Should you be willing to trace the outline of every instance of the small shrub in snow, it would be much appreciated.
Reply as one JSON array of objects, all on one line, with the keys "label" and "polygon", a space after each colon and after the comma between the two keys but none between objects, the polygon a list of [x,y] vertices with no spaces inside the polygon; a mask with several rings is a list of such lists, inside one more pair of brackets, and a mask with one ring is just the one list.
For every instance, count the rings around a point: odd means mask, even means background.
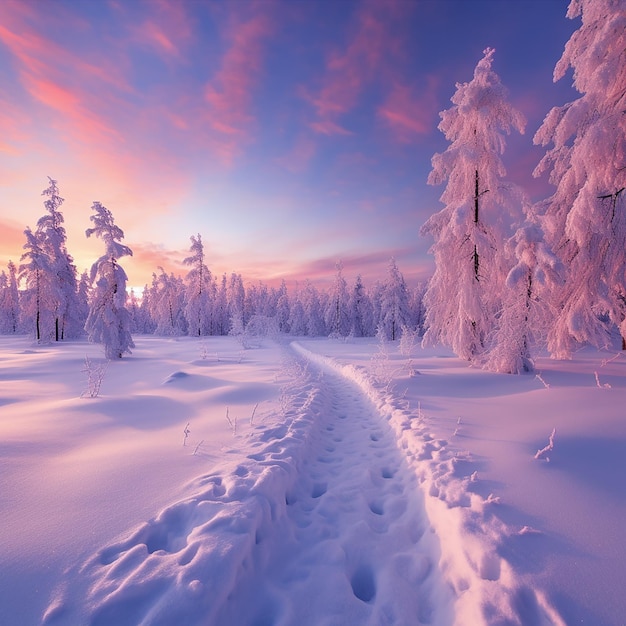
[{"label": "small shrub in snow", "polygon": [[543,448],[537,451],[534,457],[536,459],[545,459],[548,463],[550,459],[548,455],[554,448],[554,444],[555,428],[553,428],[552,432],[549,438],[549,443]]},{"label": "small shrub in snow", "polygon": [[255,414],[259,403],[257,402],[254,407],[250,418],[250,424],[252,427],[254,420]]},{"label": "small shrub in snow", "polygon": [[415,347],[419,340],[419,335],[417,330],[413,330],[403,325],[402,330],[402,334],[399,343],[399,350],[401,355],[405,357],[410,358],[413,354]]},{"label": "small shrub in snow", "polygon": [[391,370],[388,343],[384,332],[380,326],[377,333],[378,343],[378,351],[371,357],[371,372],[377,382],[386,387],[388,387],[393,378],[393,373]]},{"label": "small shrub in snow", "polygon": [[196,446],[192,454],[193,455],[195,456],[197,453],[200,447],[203,443],[204,440],[201,440]]},{"label": "small shrub in snow", "polygon": [[183,446],[186,446],[186,443],[189,435],[191,431],[190,432],[189,425],[190,423],[188,422],[185,427],[183,432],[184,436],[183,442]]},{"label": "small shrub in snow", "polygon": [[109,361],[105,361],[104,363],[94,364],[86,355],[84,369],[82,370],[87,376],[87,390],[81,393],[81,397],[87,396],[91,398],[95,398],[99,395],[102,383],[105,376]]},{"label": "small shrub in snow", "polygon": [[610,389],[611,385],[607,383],[601,384],[598,373],[596,370],[594,373],[597,387],[603,389]]},{"label": "small shrub in snow", "polygon": [[237,427],[237,417],[231,418],[229,412],[229,407],[227,407],[226,410],[226,419],[233,433],[233,435],[236,435]]}]

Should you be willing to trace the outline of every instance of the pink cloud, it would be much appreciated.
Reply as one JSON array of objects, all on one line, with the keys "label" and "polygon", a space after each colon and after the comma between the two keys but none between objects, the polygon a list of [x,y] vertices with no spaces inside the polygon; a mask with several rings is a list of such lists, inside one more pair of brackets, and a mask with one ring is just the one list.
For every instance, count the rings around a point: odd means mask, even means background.
[{"label": "pink cloud", "polygon": [[342,272],[351,287],[357,275],[361,275],[366,286],[371,287],[378,280],[383,280],[387,277],[389,261],[392,257],[396,259],[397,264],[404,277],[413,284],[426,279],[432,271],[429,262],[417,263],[412,258],[414,249],[384,249],[365,254],[329,256],[308,261],[294,266],[285,263],[280,266],[276,266],[270,280],[264,281],[270,284],[276,284],[285,279],[290,286],[297,282],[302,285],[307,279],[323,289],[333,282],[337,270],[337,264],[340,260],[343,267]]},{"label": "pink cloud", "polygon": [[395,81],[391,90],[385,102],[378,110],[378,114],[391,129],[395,138],[402,143],[410,143],[418,135],[428,134],[436,127],[438,106],[437,93],[439,82],[435,77],[429,76],[423,90],[419,95],[415,93],[416,90],[407,85]]},{"label": "pink cloud", "polygon": [[339,135],[352,135],[353,133],[336,123],[332,121],[328,120],[320,120],[309,124],[309,127],[319,134],[323,134],[328,136]]},{"label": "pink cloud", "polygon": [[[79,176],[96,184],[92,194],[99,195],[101,187],[121,189],[124,202],[138,206],[148,203],[156,210],[167,205],[167,198],[180,198],[189,175],[185,168],[179,167],[176,155],[167,144],[169,137],[164,131],[187,132],[185,114],[175,107],[171,117],[166,106],[152,106],[153,94],[137,94],[126,76],[129,71],[128,40],[121,39],[109,41],[105,51],[83,50],[73,43],[69,33],[60,45],[47,32],[57,32],[50,27],[49,19],[65,22],[67,16],[68,29],[81,37],[88,36],[92,26],[60,11],[49,18],[48,13],[33,9],[39,5],[33,3],[5,3],[0,30],[0,40],[12,55],[15,68],[30,102],[18,92],[10,94],[12,111],[23,109],[27,115],[18,120],[20,128],[30,126],[28,135],[21,133],[22,152],[33,151],[37,126],[55,130],[60,144],[84,171]],[[168,10],[169,2],[147,5],[166,8],[155,14],[162,21],[169,17],[172,24],[167,37],[177,33],[180,41],[189,35],[179,17],[178,23]],[[162,185],[158,192],[146,184],[157,175]],[[14,114],[5,122],[6,109],[0,119],[0,124],[10,124]],[[31,10],[24,10],[24,4]]]},{"label": "pink cloud", "polygon": [[142,242],[138,243],[129,241],[127,243],[133,252],[132,258],[124,259],[123,263],[130,280],[134,280],[134,286],[142,286],[147,283],[151,283],[151,277],[153,273],[157,272],[157,268],[162,267],[167,274],[172,273],[183,276],[187,273],[188,269],[182,263],[182,259],[187,255],[181,251],[170,251],[166,250],[161,246],[154,244]]},{"label": "pink cloud", "polygon": [[206,85],[204,97],[208,107],[207,121],[215,133],[216,146],[220,157],[226,165],[230,165],[240,150],[241,145],[250,140],[249,127],[254,120],[251,110],[253,89],[259,84],[263,66],[264,44],[273,31],[273,25],[268,14],[258,14],[245,19],[236,19],[227,36],[228,47],[222,58],[221,65],[212,81]]},{"label": "pink cloud", "polygon": [[356,106],[366,87],[375,80],[386,79],[394,72],[394,67],[402,57],[402,51],[399,42],[397,24],[411,7],[408,3],[398,2],[389,2],[381,3],[374,0],[366,0],[360,7],[356,15],[353,29],[343,50],[334,50],[328,57],[320,88],[313,94],[310,89],[301,89],[302,95],[314,106],[318,120],[309,125],[317,132],[324,134],[348,134],[339,124],[335,121]]},{"label": "pink cloud", "polygon": [[[185,2],[172,2],[165,0],[153,0],[146,6],[150,11],[149,16],[139,24],[130,27],[131,36],[137,42],[149,48],[165,58],[180,61],[184,60],[183,49],[194,39],[193,31]],[[120,6],[118,10],[124,10]]]},{"label": "pink cloud", "polygon": [[0,151],[10,155],[17,155],[20,151],[17,147],[29,139],[29,135],[26,131],[29,125],[29,119],[23,110],[0,97]]}]

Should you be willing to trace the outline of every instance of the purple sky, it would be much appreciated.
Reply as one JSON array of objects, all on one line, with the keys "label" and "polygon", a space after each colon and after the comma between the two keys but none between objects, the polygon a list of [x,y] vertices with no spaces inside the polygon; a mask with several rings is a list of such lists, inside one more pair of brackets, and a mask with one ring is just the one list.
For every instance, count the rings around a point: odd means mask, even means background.
[{"label": "purple sky", "polygon": [[367,284],[384,274],[391,255],[409,281],[427,278],[432,269],[428,240],[419,236],[419,229],[428,216],[442,207],[438,200],[443,188],[426,185],[432,154],[445,150],[447,142],[437,128],[439,111],[449,108],[456,82],[468,82],[487,45],[496,48],[494,67],[528,121],[526,135],[511,138],[504,159],[510,179],[524,185],[533,199],[549,194],[548,184],[530,176],[543,151],[532,145],[532,136],[551,107],[572,100],[571,75],[553,85],[552,72],[567,40],[580,21],[566,19],[567,0],[428,0],[398,1],[302,0],[259,2],[91,0],[2,0],[0,8],[0,265],[20,258],[26,225],[33,227],[44,211],[42,193],[49,175],[59,181],[70,249],[81,272],[102,253],[100,241],[85,238],[94,199],[103,202],[113,213],[135,258],[123,262],[132,285],[144,285],[159,265],[180,274],[188,271],[179,263],[189,250],[189,235],[202,233],[209,267],[216,273],[237,271],[250,281],[333,277],[337,260],[343,261],[346,278],[361,273]]}]

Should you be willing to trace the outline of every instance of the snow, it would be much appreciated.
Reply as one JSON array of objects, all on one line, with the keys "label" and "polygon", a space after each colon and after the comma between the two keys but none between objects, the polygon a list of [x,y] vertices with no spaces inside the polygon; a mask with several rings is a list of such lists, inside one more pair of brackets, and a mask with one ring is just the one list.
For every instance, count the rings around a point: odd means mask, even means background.
[{"label": "snow", "polygon": [[98,397],[86,395],[85,356],[95,365],[103,362],[101,347],[82,342],[36,347],[26,338],[0,337],[0,623],[7,626],[99,624],[312,624],[459,624],[592,624],[598,626],[623,624],[626,607],[623,589],[626,578],[626,497],[623,482],[626,453],[626,356],[584,348],[570,362],[537,358],[537,375],[510,376],[473,369],[443,348],[401,350],[398,341],[381,346],[376,339],[265,341],[247,351],[232,337],[169,339],[136,335],[133,355],[108,365]]}]

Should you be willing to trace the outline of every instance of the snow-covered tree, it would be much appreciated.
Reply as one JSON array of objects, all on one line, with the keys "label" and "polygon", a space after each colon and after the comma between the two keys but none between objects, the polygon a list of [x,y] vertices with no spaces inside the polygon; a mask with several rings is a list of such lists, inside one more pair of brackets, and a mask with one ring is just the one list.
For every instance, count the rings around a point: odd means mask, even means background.
[{"label": "snow-covered tree", "polygon": [[288,333],[290,329],[289,323],[290,315],[290,302],[287,287],[285,282],[283,279],[277,294],[278,296],[276,304],[276,314],[279,330],[281,333]]},{"label": "snow-covered tree", "polygon": [[13,262],[9,260],[8,267],[8,275],[3,271],[0,277],[0,333],[5,334],[14,334],[18,332],[19,324],[19,296],[17,276],[17,268]]},{"label": "snow-covered tree", "polygon": [[57,181],[49,177],[49,187],[42,192],[47,198],[44,203],[47,213],[37,221],[37,231],[40,236],[43,248],[49,259],[50,283],[54,321],[54,337],[56,341],[79,336],[83,330],[77,315],[78,311],[77,292],[77,273],[73,261],[66,248],[66,232],[63,225],[64,218],[60,208],[65,200],[59,194]]},{"label": "snow-covered tree", "polygon": [[245,322],[244,318],[245,300],[245,290],[241,275],[237,274],[233,272],[231,275],[228,288],[228,311],[231,329],[243,329]]},{"label": "snow-covered tree", "polygon": [[[185,314],[185,286],[182,279],[172,273],[168,274],[163,268],[159,267],[159,274],[153,274],[152,288],[149,294],[151,317],[155,325],[154,333],[163,336],[180,336],[188,333],[188,323]],[[198,336],[195,330],[190,335]]]},{"label": "snow-covered tree", "polygon": [[300,295],[299,289],[297,287],[290,304],[289,331],[292,335],[301,336],[306,336],[308,332],[306,314]]},{"label": "snow-covered tree", "polygon": [[91,290],[91,286],[89,274],[87,271],[83,271],[78,282],[77,289],[77,306],[76,317],[82,329],[84,329],[89,312],[89,306]]},{"label": "snow-covered tree", "polygon": [[411,326],[411,313],[409,305],[409,293],[403,276],[397,266],[396,261],[392,258],[389,263],[388,270],[388,277],[381,292],[380,305],[380,316],[378,322],[378,334],[388,340],[395,340],[400,338],[403,328]]},{"label": "snow-covered tree", "polygon": [[132,256],[132,250],[121,242],[125,233],[115,224],[112,212],[99,202],[94,202],[91,209],[94,213],[90,218],[94,226],[86,230],[86,237],[94,235],[102,240],[105,246],[105,253],[92,266],[90,274],[90,282],[95,285],[91,300],[89,313],[85,327],[90,341],[103,344],[106,358],[111,359],[122,358],[123,354],[130,353],[134,345],[130,330],[130,317],[125,305],[127,296],[126,291],[127,275],[117,260],[124,256]]},{"label": "snow-covered tree", "polygon": [[50,265],[50,260],[44,248],[44,241],[41,233],[28,228],[24,231],[26,242],[23,247],[26,251],[22,254],[19,270],[19,279],[25,282],[26,290],[22,298],[22,315],[32,326],[34,337],[37,341],[48,341],[52,338],[53,319],[51,314],[55,297],[51,284],[52,269]]},{"label": "snow-covered tree", "polygon": [[572,67],[574,88],[583,95],[574,101],[550,111],[535,136],[534,143],[550,147],[535,170],[537,176],[549,171],[549,181],[557,187],[554,193],[543,205],[544,210],[542,224],[549,242],[568,270],[565,284],[557,294],[558,314],[547,346],[554,357],[570,357],[575,342],[590,342],[598,346],[607,345],[609,329],[603,316],[619,327],[626,347],[626,114],[626,8],[623,0],[572,0],[566,13],[569,18],[582,17],[582,26],[574,32],[554,70],[554,80],[560,80]]},{"label": "snow-covered tree", "polygon": [[365,289],[360,275],[357,275],[350,297],[349,305],[350,333],[355,337],[375,336],[375,329],[373,307],[371,300]]},{"label": "snow-covered tree", "polygon": [[516,188],[502,180],[506,173],[501,157],[505,147],[505,136],[513,129],[523,133],[525,121],[522,114],[511,106],[507,99],[507,93],[498,76],[492,69],[494,50],[488,47],[475,69],[473,79],[467,83],[459,83],[451,100],[454,106],[440,113],[441,121],[438,127],[451,143],[445,152],[433,155],[433,169],[428,178],[428,184],[448,183],[440,199],[445,207],[425,222],[421,232],[434,238],[432,249],[436,268],[425,295],[427,331],[424,338],[427,343],[441,342],[451,347],[459,357],[473,361],[483,352],[487,336],[492,331],[496,312],[500,307],[499,297],[506,273],[503,256],[504,241],[510,237],[513,217],[521,217],[521,201]]},{"label": "snow-covered tree", "polygon": [[201,235],[190,237],[191,242],[190,255],[182,261],[191,268],[186,277],[187,288],[186,293],[185,316],[191,336],[199,336],[208,335],[212,333],[211,321],[213,301],[212,286],[212,275],[205,263],[205,255]]},{"label": "snow-covered tree", "polygon": [[308,336],[324,336],[328,334],[324,320],[323,311],[323,306],[319,292],[312,282],[307,280],[301,294],[301,298],[306,318]]},{"label": "snow-covered tree", "polygon": [[540,226],[529,219],[518,229],[511,242],[516,263],[507,276],[503,299],[503,307],[498,319],[498,326],[491,340],[491,346],[485,357],[484,368],[503,373],[517,374],[534,371],[534,362],[532,356],[532,347],[545,336],[547,328],[553,317],[548,294],[560,287],[562,268],[560,262],[546,244]]},{"label": "snow-covered tree", "polygon": [[340,261],[336,267],[337,271],[335,276],[335,280],[330,292],[324,316],[326,328],[327,328],[331,337],[340,338],[344,338],[348,336],[352,330],[351,326],[349,310],[349,296],[346,281],[342,274],[343,265]]},{"label": "snow-covered tree", "polygon": [[412,315],[412,325],[420,336],[423,335],[425,328],[425,319],[426,311],[424,303],[424,297],[426,290],[426,283],[420,283],[410,291],[409,303]]},{"label": "snow-covered tree", "polygon": [[228,310],[228,294],[227,277],[224,273],[220,284],[215,293],[215,297],[213,309],[214,311],[214,327],[212,330],[212,334],[222,336],[227,335],[230,330],[230,322]]}]

